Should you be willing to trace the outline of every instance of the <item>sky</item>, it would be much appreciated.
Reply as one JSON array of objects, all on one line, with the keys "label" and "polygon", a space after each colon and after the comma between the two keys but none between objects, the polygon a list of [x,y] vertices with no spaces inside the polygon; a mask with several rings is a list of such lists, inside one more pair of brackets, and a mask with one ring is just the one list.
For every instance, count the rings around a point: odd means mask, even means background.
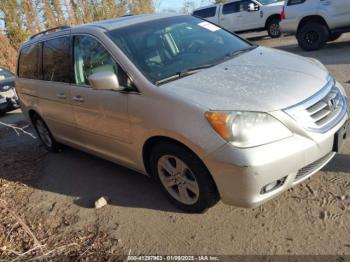
[{"label": "sky", "polygon": [[[185,0],[160,0],[160,4],[157,11],[160,12],[163,10],[172,9],[179,11],[181,10],[181,9],[184,5]],[[203,6],[208,5],[212,3],[212,1],[208,0],[192,0],[192,2],[194,2],[196,8]]]}]

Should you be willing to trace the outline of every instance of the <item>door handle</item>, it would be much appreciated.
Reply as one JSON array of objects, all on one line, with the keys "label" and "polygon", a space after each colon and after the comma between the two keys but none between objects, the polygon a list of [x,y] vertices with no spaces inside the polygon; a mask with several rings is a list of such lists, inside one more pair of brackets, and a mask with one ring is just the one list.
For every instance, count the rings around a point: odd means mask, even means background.
[{"label": "door handle", "polygon": [[66,99],[67,98],[65,94],[64,93],[60,93],[56,95],[59,99]]},{"label": "door handle", "polygon": [[79,95],[78,96],[74,96],[73,99],[74,101],[79,102],[84,102],[85,101],[83,97]]}]

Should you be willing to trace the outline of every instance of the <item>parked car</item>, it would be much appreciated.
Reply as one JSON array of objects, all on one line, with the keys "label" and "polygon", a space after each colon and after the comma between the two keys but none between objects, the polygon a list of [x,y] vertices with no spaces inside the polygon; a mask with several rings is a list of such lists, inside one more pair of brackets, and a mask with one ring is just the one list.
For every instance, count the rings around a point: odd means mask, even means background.
[{"label": "parked car", "polygon": [[296,35],[300,47],[307,51],[311,51],[320,49],[328,42],[337,40],[343,33],[350,32],[350,0],[289,0],[285,2],[285,6],[281,15],[282,20],[281,23],[281,28],[283,32],[290,33]]},{"label": "parked car", "polygon": [[279,28],[280,16],[284,2],[273,0],[234,0],[232,1],[228,1],[223,4],[217,4],[197,9],[193,13],[192,15],[205,19],[222,27],[232,32],[259,31],[267,30],[270,37],[275,38],[282,36]]},{"label": "parked car", "polygon": [[328,163],[339,150],[348,133],[347,97],[344,89],[317,60],[301,57],[288,53],[254,45],[215,25],[192,16],[151,15],[147,16],[131,16],[68,28],[57,28],[34,36],[20,47],[16,84],[23,112],[32,123],[45,147],[50,151],[57,151],[62,143],[118,163],[154,178],[171,201],[180,208],[189,212],[200,212],[212,206],[221,198],[224,203],[244,207],[254,207],[263,203],[308,178]]},{"label": "parked car", "polygon": [[2,114],[17,108],[19,107],[18,102],[18,98],[15,89],[15,75],[11,72],[2,67],[0,67],[0,114]]}]

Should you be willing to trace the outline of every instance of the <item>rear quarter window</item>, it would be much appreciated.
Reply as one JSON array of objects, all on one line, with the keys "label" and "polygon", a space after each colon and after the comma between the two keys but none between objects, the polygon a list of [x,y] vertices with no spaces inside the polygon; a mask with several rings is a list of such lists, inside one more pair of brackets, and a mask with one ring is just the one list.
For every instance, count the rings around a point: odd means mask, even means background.
[{"label": "rear quarter window", "polygon": [[209,8],[198,10],[193,12],[193,15],[198,17],[205,18],[214,17],[216,13],[216,9],[218,8],[215,7],[211,7],[213,8]]},{"label": "rear quarter window", "polygon": [[307,1],[305,0],[288,0],[287,5],[288,6],[296,5],[301,4]]},{"label": "rear quarter window", "polygon": [[41,79],[42,75],[42,71],[41,54],[42,44],[40,43],[29,46],[23,48],[20,53],[18,69],[18,76],[22,78],[37,79]]}]

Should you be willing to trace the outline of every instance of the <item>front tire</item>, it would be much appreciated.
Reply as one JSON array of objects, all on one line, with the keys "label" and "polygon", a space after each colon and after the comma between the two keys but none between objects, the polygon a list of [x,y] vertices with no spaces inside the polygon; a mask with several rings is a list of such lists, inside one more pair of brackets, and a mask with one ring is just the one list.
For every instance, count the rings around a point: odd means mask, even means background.
[{"label": "front tire", "polygon": [[313,51],[321,49],[326,43],[328,41],[329,37],[329,33],[328,28],[324,24],[316,23],[311,23],[304,25],[299,31],[297,37],[298,43],[301,48],[306,51]]},{"label": "front tire", "polygon": [[202,162],[194,153],[182,146],[175,143],[164,142],[156,145],[151,154],[150,164],[152,175],[161,187],[163,191],[171,202],[180,209],[190,213],[201,213],[217,203],[219,199],[219,195],[217,191],[216,186],[209,172]]},{"label": "front tire", "polygon": [[61,147],[61,145],[55,140],[46,124],[43,119],[38,116],[39,115],[34,115],[32,118],[32,122],[38,136],[40,140],[46,149],[51,152],[55,152],[56,153],[60,151]]},{"label": "front tire", "polygon": [[269,21],[267,25],[267,29],[268,35],[272,38],[279,38],[282,34],[280,28],[280,19],[276,18],[274,18]]}]

